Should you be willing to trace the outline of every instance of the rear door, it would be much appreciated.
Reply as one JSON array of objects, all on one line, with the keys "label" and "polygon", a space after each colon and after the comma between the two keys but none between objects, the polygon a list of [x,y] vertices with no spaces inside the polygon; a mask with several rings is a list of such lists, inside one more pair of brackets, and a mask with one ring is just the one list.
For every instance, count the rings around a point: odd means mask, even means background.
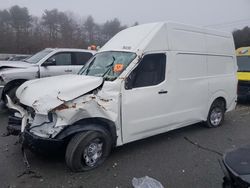
[{"label": "rear door", "polygon": [[74,74],[77,74],[79,71],[88,61],[93,55],[92,53],[88,52],[73,52],[72,55],[73,55],[72,58],[73,62],[72,71]]},{"label": "rear door", "polygon": [[207,76],[207,68],[206,55],[201,54],[189,53],[177,53],[175,56],[176,83],[175,92],[181,94],[178,98],[177,104],[175,105],[176,111],[181,112],[181,114],[178,119],[181,121],[185,122],[185,124],[194,123],[201,121],[206,120],[206,116],[208,99],[208,80],[212,79]]}]

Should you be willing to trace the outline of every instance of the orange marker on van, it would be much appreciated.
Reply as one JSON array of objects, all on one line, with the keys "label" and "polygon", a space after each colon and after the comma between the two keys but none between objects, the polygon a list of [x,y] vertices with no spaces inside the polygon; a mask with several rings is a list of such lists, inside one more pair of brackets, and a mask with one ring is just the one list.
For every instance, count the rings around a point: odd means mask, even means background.
[{"label": "orange marker on van", "polygon": [[122,64],[116,64],[113,69],[113,70],[115,73],[119,73],[119,72],[123,71],[124,67],[124,65]]}]

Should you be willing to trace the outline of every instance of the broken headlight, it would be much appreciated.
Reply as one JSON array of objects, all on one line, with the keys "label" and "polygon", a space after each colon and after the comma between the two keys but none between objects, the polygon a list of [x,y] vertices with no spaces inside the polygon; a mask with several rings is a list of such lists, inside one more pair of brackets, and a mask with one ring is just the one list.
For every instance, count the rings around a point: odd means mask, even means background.
[{"label": "broken headlight", "polygon": [[47,138],[52,138],[58,134],[61,131],[62,127],[56,127],[56,114],[52,113],[50,113],[47,115],[36,114],[32,123],[29,128],[29,132],[30,132],[40,137]]}]

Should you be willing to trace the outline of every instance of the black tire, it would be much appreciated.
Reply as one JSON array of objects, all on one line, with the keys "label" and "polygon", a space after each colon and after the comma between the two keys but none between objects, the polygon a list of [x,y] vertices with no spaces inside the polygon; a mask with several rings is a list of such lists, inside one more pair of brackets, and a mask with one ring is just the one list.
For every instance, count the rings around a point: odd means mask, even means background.
[{"label": "black tire", "polygon": [[223,124],[225,115],[226,107],[225,109],[225,104],[224,100],[218,99],[214,101],[211,106],[208,114],[207,121],[205,123],[207,127],[211,128],[215,128],[221,126]]},{"label": "black tire", "polygon": [[5,92],[3,98],[4,103],[7,104],[7,98],[6,96],[7,94],[14,103],[18,101],[17,97],[16,96],[16,91],[20,85],[16,85],[12,87],[8,89],[9,90]]},{"label": "black tire", "polygon": [[[66,163],[69,168],[73,171],[76,172],[87,171],[97,167],[103,163],[108,156],[111,150],[112,143],[110,134],[106,131],[101,132],[97,131],[89,131],[85,132],[82,132],[75,135],[70,141],[66,149],[65,158]],[[101,144],[101,149],[102,151],[92,156],[98,156],[95,163],[92,164],[93,160],[91,161],[88,155],[92,145],[98,145],[97,149]],[[91,151],[90,152],[92,155]]]},{"label": "black tire", "polygon": [[224,182],[223,180],[222,188],[234,188],[234,187],[231,181],[229,180],[227,180],[229,179],[225,177],[223,178]]}]

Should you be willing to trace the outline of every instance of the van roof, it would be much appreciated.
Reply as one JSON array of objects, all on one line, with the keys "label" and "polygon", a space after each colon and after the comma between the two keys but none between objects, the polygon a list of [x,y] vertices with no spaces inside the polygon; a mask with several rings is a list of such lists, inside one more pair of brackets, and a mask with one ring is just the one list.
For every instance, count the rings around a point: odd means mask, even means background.
[{"label": "van roof", "polygon": [[159,22],[157,23],[153,23],[136,26],[126,29],[120,32],[116,35],[108,42],[102,47],[100,51],[128,51],[138,53],[144,53],[148,51],[159,51],[176,50],[181,51],[200,52],[204,52],[224,54],[235,54],[235,50],[232,35],[233,34],[214,30],[182,24],[171,22]]}]

